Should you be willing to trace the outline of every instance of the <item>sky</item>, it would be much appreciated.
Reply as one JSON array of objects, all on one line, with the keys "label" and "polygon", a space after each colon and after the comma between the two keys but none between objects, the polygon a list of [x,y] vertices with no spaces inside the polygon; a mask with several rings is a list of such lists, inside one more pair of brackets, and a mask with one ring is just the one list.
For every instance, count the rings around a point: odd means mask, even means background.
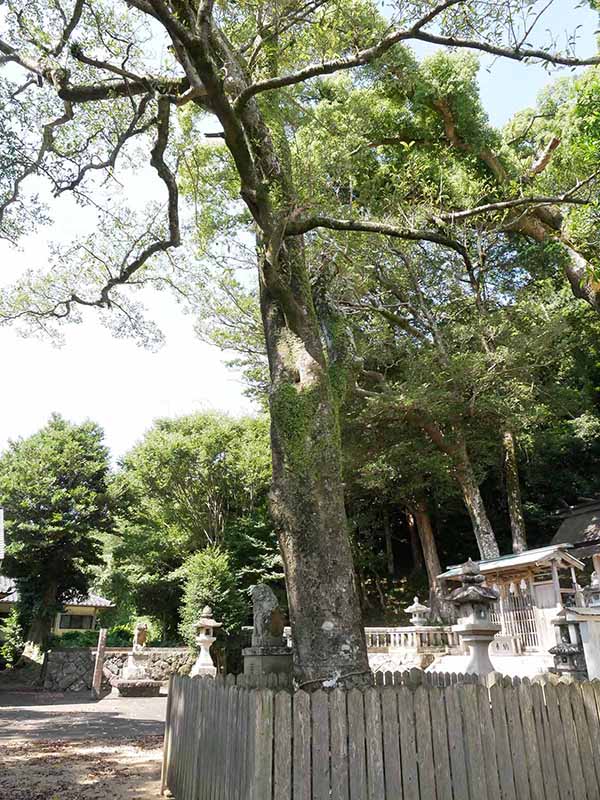
[{"label": "sky", "polygon": [[[107,442],[116,460],[138,441],[156,418],[207,410],[220,410],[236,415],[256,411],[245,397],[239,376],[225,366],[226,356],[213,347],[198,340],[193,331],[193,318],[184,314],[171,295],[163,292],[144,297],[150,316],[165,334],[165,344],[156,352],[146,351],[131,340],[117,339],[89,312],[81,324],[64,327],[64,345],[58,348],[48,341],[21,337],[12,329],[0,327],[0,356],[2,367],[0,406],[0,449],[10,440],[31,434],[45,423],[52,412],[57,412],[76,422],[90,418],[104,427]],[[550,75],[540,67],[525,67],[515,62],[484,59],[480,79],[483,101],[492,122],[501,126],[516,110],[533,105],[540,89],[556,76],[570,74],[563,70]],[[0,283],[8,283],[22,268],[42,266],[48,253],[48,243],[54,239],[66,240],[82,224],[72,203],[64,199],[54,209],[54,225],[31,237],[16,251],[5,242],[0,242]],[[559,40],[564,32],[581,23],[578,52],[589,54],[595,52],[594,37],[597,17],[589,11],[575,10],[572,0],[556,0],[547,23]]]}]

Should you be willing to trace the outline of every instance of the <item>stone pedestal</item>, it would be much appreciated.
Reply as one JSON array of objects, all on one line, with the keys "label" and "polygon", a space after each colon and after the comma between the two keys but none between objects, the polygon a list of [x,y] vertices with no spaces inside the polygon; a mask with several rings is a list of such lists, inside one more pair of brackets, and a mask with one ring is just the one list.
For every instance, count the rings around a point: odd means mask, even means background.
[{"label": "stone pedestal", "polygon": [[244,663],[244,674],[249,675],[282,674],[291,674],[292,668],[292,651],[286,646],[253,646],[255,647],[244,648],[242,652]]},{"label": "stone pedestal", "polygon": [[139,650],[133,650],[128,656],[127,664],[124,668],[122,674],[122,679],[127,681],[144,680],[148,679],[147,667],[150,656],[143,648]]},{"label": "stone pedestal", "polygon": [[472,624],[467,622],[453,626],[453,630],[459,635],[463,644],[469,648],[469,660],[464,669],[465,673],[474,673],[478,675],[486,675],[494,671],[494,667],[490,659],[489,652],[489,646],[494,637],[500,631],[500,626],[495,624],[491,623],[486,627],[479,624]]}]

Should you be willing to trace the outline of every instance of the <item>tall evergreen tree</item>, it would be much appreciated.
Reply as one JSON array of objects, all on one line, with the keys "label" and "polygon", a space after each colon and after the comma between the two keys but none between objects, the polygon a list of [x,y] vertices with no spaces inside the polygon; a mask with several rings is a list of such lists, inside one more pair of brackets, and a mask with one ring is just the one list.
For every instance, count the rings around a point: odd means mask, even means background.
[{"label": "tall evergreen tree", "polygon": [[109,469],[108,451],[103,443],[103,432],[93,421],[75,425],[55,414],[45,427],[30,437],[13,442],[0,459],[0,503],[4,506],[6,525],[6,554],[2,569],[5,574],[15,579],[20,597],[20,612],[27,629],[25,655],[36,660],[46,644],[55,615],[70,599],[87,594],[94,567],[101,563],[99,534],[111,531],[111,511],[107,488]]}]

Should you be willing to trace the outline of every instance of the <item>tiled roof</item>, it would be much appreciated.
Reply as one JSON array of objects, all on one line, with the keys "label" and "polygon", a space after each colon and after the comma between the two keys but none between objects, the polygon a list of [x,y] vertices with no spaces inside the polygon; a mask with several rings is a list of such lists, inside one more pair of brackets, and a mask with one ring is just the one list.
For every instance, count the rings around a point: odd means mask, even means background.
[{"label": "tiled roof", "polygon": [[[65,605],[75,607],[86,606],[98,608],[105,608],[114,607],[114,604],[108,599],[94,593],[90,593],[85,597],[77,597],[65,603]],[[18,598],[18,593],[13,579],[0,575],[0,602],[17,602]]]},{"label": "tiled roof", "polygon": [[[582,569],[585,565],[565,550],[572,545],[567,544],[563,545],[551,545],[527,551],[517,554],[510,554],[493,559],[478,561],[481,573],[498,572],[507,569],[511,570],[529,565],[548,564],[552,559],[557,558],[566,565]],[[444,578],[451,578],[459,576],[462,571],[462,565],[454,565],[437,577]]]}]

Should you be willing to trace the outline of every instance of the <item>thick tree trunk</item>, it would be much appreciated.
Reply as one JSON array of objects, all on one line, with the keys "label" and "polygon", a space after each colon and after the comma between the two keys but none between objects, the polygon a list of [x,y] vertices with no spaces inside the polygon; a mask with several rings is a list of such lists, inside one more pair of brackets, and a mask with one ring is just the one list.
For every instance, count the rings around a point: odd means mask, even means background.
[{"label": "thick tree trunk", "polygon": [[454,471],[462,491],[464,502],[470,517],[480,553],[481,559],[491,559],[499,556],[499,550],[494,531],[488,518],[482,496],[473,470],[465,443],[462,439],[454,450]]},{"label": "thick tree trunk", "polygon": [[33,661],[42,664],[44,653],[47,647],[55,614],[57,592],[59,587],[53,582],[47,588],[41,601],[36,604],[36,609],[30,622],[26,637],[25,645],[21,659],[25,663]]},{"label": "thick tree trunk", "polygon": [[503,454],[507,501],[509,513],[512,537],[512,548],[514,553],[520,553],[527,550],[527,545],[525,523],[523,512],[514,435],[511,430],[506,430],[503,435]]},{"label": "thick tree trunk", "polygon": [[364,685],[372,682],[353,566],[345,512],[341,466],[341,447],[337,405],[310,295],[301,239],[285,243],[279,254],[280,268],[288,275],[296,306],[294,313],[299,315],[292,327],[280,301],[261,279],[261,308],[271,375],[270,402],[273,470],[271,506],[284,562],[294,647],[294,673],[297,684],[310,689],[335,685]]},{"label": "thick tree trunk", "polygon": [[389,509],[388,506],[384,506],[383,513],[383,528],[384,532],[386,556],[387,572],[390,582],[393,582],[395,575],[395,563],[391,530]]},{"label": "thick tree trunk", "polygon": [[408,512],[407,517],[407,523],[409,531],[409,539],[413,561],[413,573],[418,573],[422,571],[424,563],[423,553],[420,542],[420,534],[417,528],[416,521],[414,515]]}]

